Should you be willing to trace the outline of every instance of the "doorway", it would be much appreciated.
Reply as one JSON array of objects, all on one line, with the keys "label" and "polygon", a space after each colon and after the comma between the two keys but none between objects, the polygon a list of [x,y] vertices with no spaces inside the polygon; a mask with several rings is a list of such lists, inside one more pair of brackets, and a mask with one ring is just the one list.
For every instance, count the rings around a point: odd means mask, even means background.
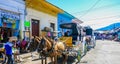
[{"label": "doorway", "polygon": [[1,27],[0,29],[0,33],[3,39],[1,41],[2,43],[6,43],[8,38],[12,36],[13,32],[12,34],[13,30],[11,28]]},{"label": "doorway", "polygon": [[32,36],[39,36],[39,20],[33,19],[32,19],[31,23],[32,21]]}]

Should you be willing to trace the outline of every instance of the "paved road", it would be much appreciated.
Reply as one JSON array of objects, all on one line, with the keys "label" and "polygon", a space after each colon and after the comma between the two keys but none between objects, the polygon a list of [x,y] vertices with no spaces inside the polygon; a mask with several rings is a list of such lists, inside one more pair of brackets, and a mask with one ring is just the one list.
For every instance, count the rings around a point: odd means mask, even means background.
[{"label": "paved road", "polygon": [[[120,64],[120,43],[114,41],[110,41],[104,40],[105,41],[98,40],[96,45],[95,49],[92,49],[89,51],[87,53],[82,59],[80,63],[81,64]],[[34,55],[34,59],[35,59],[33,62],[31,57],[30,57],[23,59],[23,62],[18,64],[41,64],[41,60],[39,59],[38,58],[38,54],[36,53],[32,54]],[[75,64],[75,62],[71,63],[70,61],[74,61],[69,59],[69,63],[67,64]],[[48,60],[48,63],[50,63],[50,60]],[[26,56],[26,55],[22,55],[23,57]],[[30,52],[29,55],[27,54],[29,56],[30,56]]]},{"label": "paved road", "polygon": [[120,43],[119,42],[111,41],[106,41],[108,40],[100,41],[101,40],[97,41],[97,45],[96,45],[95,49],[90,50],[82,59],[81,62],[81,64],[120,64]]},{"label": "paved road", "polygon": [[[17,64],[41,64],[41,59],[39,59],[39,55],[36,52],[33,53],[33,58],[30,56],[31,54],[29,53],[29,54],[22,55],[20,57],[23,58],[21,63],[17,63]],[[69,57],[69,58],[67,62],[68,62],[68,64],[75,64],[77,60],[74,57]],[[47,62],[48,64],[52,64],[51,61],[49,57],[47,58]],[[58,64],[62,64],[62,58],[59,58],[59,60],[58,60]],[[26,56],[25,58],[24,56]],[[24,58],[23,57],[24,57]]]}]

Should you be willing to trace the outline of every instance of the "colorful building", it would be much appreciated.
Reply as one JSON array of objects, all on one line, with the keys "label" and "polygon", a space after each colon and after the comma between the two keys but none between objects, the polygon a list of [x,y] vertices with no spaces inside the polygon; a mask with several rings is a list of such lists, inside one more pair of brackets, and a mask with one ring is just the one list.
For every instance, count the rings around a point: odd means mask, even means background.
[{"label": "colorful building", "polygon": [[68,23],[72,22],[72,19],[76,18],[75,17],[71,15],[66,12],[65,13],[61,13],[63,14],[59,13],[57,19],[58,17],[58,31],[60,31],[60,29],[59,25],[61,24]]},{"label": "colorful building", "polygon": [[47,2],[44,0],[32,0],[32,3],[31,0],[26,0],[26,8],[27,12],[26,21],[27,19],[30,23],[30,33],[31,37],[34,36],[39,36],[41,32],[41,30],[44,30],[46,26],[47,27],[49,28],[53,31],[57,31],[57,14],[59,13],[63,13],[63,10],[60,9]]},{"label": "colorful building", "polygon": [[31,0],[33,1],[29,0],[24,1],[26,2],[26,7],[27,13],[26,20],[30,22],[30,26],[28,30],[26,30],[30,32],[29,33],[28,35],[33,36],[39,36],[41,31],[42,30],[46,27],[51,28],[52,31],[58,31],[59,29],[59,24],[68,22],[72,22],[73,18],[74,19],[76,18],[73,16],[61,9],[48,2],[45,0]]},{"label": "colorful building", "polygon": [[[41,30],[45,29],[45,27],[47,27],[51,29],[52,31],[56,31],[60,30],[57,28],[59,28],[59,24],[69,22],[75,18],[76,17],[74,17],[63,10],[46,1],[47,0],[24,0],[26,1],[22,0],[1,0],[0,5],[0,33],[2,34],[7,32],[6,37],[15,36],[21,35],[21,38],[25,38],[24,37],[29,35],[29,37],[32,36],[39,36],[41,32]],[[30,25],[31,26],[26,27],[26,20]],[[5,3],[8,2],[10,3]]]},{"label": "colorful building", "polygon": [[24,1],[20,0],[0,0],[0,34],[5,38],[12,36],[17,36],[21,33],[23,32],[23,28],[20,26],[23,26],[24,22],[24,14],[25,6]]}]

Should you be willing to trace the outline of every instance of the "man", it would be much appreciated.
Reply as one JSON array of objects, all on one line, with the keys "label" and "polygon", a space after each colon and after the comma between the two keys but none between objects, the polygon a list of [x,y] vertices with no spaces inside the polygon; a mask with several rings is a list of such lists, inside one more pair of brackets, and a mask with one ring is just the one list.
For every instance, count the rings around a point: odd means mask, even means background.
[{"label": "man", "polygon": [[7,64],[13,64],[12,51],[13,44],[12,43],[12,38],[8,38],[7,40],[7,44],[6,42],[4,46],[5,48],[5,52],[8,58]]},{"label": "man", "polygon": [[64,35],[67,36],[69,36],[69,31],[66,31]]}]

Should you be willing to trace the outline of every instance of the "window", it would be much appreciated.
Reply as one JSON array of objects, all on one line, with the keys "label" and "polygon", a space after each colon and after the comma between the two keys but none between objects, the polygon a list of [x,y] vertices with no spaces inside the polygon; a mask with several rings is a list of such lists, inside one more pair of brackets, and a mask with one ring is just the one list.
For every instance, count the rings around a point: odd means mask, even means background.
[{"label": "window", "polygon": [[54,23],[50,23],[50,27],[51,27],[54,32],[55,30],[55,24]]}]

